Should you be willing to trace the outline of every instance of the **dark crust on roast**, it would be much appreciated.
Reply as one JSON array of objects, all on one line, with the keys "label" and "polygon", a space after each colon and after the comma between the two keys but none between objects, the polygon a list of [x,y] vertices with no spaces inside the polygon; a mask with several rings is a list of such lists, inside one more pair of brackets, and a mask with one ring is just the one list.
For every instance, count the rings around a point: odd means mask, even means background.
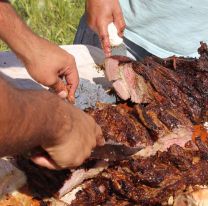
[{"label": "dark crust on roast", "polygon": [[20,157],[16,157],[17,163],[19,169],[23,170],[27,177],[27,180],[28,186],[34,197],[40,198],[51,197],[55,196],[63,185],[65,181],[69,178],[71,174],[70,170],[64,170],[58,171],[54,170],[50,170],[46,168],[41,167],[33,163],[33,162],[26,158],[22,157],[18,156]]},{"label": "dark crust on roast", "polygon": [[[172,145],[167,152],[159,152],[154,156],[145,159],[129,160],[118,163],[107,169],[97,177],[86,184],[88,186],[78,193],[76,200],[74,200],[72,205],[76,205],[84,200],[88,199],[88,205],[105,205],[111,201],[112,197],[119,200],[123,200],[125,204],[129,203],[129,205],[160,205],[164,204],[167,205],[169,197],[173,196],[173,197],[188,190],[189,186],[208,184],[208,175],[207,171],[208,165],[208,161],[203,158],[205,154],[201,150],[197,151],[192,151],[184,149],[177,145]],[[106,189],[101,198],[97,198],[93,199],[96,195],[94,194],[98,187],[97,183],[100,179],[100,183],[104,184]]]},{"label": "dark crust on roast", "polygon": [[144,126],[135,119],[135,117],[127,113],[126,114],[119,111],[119,107],[117,107],[110,105],[108,105],[103,108],[91,109],[87,111],[96,121],[101,127],[105,140],[112,140],[116,142],[122,143],[128,146],[132,146],[143,145],[147,146],[152,144],[152,141],[148,132]]},{"label": "dark crust on roast", "polygon": [[[94,118],[97,123],[101,126],[105,140],[111,140],[133,147],[141,145],[149,146],[162,137],[181,127],[190,128],[194,125],[208,120],[208,50],[206,44],[202,43],[198,51],[200,55],[200,59],[179,57],[172,57],[165,59],[161,59],[153,56],[145,58],[142,62],[137,62],[125,57],[117,56],[111,58],[119,60],[119,65],[131,63],[134,71],[143,78],[148,85],[148,90],[151,96],[151,102],[134,105],[105,105],[99,106],[95,109],[88,109],[86,112]],[[110,167],[93,179],[85,181],[83,185],[83,190],[79,191],[76,196],[76,200],[72,201],[72,206],[80,205],[85,206],[91,205],[94,206],[100,205],[107,206],[115,205],[119,206],[144,205],[166,205],[170,196],[174,197],[188,190],[189,186],[208,184],[208,146],[200,138],[196,138],[196,144],[191,141],[187,142],[184,149],[177,145],[173,145],[164,152],[157,152],[156,155],[146,158],[132,159],[124,161],[111,163]],[[20,156],[17,160],[18,166],[26,173],[28,180],[28,184],[35,197],[41,198],[55,196],[65,180],[69,178],[71,174],[70,170],[58,171],[51,171],[37,166],[30,161]],[[93,165],[89,162],[81,167],[88,169]]]}]

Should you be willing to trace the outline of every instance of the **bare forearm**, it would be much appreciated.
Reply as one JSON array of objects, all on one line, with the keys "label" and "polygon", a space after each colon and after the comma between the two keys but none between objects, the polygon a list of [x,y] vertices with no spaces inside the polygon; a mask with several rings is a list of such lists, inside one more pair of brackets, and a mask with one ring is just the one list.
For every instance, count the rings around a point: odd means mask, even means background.
[{"label": "bare forearm", "polygon": [[[19,90],[15,89],[4,80],[0,77],[0,92],[1,96],[0,101],[0,156],[16,154],[35,147],[41,145],[45,141],[49,141],[53,129],[50,124],[52,124],[52,118],[50,118],[50,110],[55,110],[56,105],[53,102],[53,96],[47,92],[31,91],[27,91]],[[47,102],[51,102],[49,106]],[[52,129],[49,132],[48,128]]]},{"label": "bare forearm", "polygon": [[33,45],[35,42],[34,40],[37,38],[29,28],[21,19],[16,13],[15,11],[10,4],[6,1],[2,1],[0,0],[0,39],[1,39],[6,42],[9,46],[20,58],[24,58],[25,61],[29,56],[28,54],[32,51]]}]

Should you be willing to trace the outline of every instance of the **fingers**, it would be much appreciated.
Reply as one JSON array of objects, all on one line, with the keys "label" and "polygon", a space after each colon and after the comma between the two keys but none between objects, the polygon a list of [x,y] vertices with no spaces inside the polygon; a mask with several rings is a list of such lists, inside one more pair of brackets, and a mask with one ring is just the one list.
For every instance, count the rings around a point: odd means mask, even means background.
[{"label": "fingers", "polygon": [[53,160],[43,156],[33,156],[35,157],[31,157],[31,160],[36,164],[40,166],[45,167],[52,170],[56,170],[61,169]]},{"label": "fingers", "polygon": [[124,31],[126,27],[125,21],[124,18],[120,5],[118,7],[113,14],[114,22],[115,25],[118,31],[118,35],[121,37],[123,37]]},{"label": "fingers", "polygon": [[[60,76],[64,76],[66,81],[67,85],[59,78],[58,77],[58,81],[53,85],[51,87],[55,92],[57,94],[63,99],[65,99],[67,98],[70,103],[74,103],[75,101],[75,93],[79,83],[79,77],[78,72],[76,66],[77,65],[71,65],[70,68],[68,67],[65,69],[64,70],[62,75]],[[73,68],[74,67],[76,68]]]},{"label": "fingers", "polygon": [[108,31],[107,27],[108,29],[108,24],[104,23],[103,24],[99,24],[102,25],[98,28],[98,32],[100,39],[104,52],[106,56],[106,57],[110,57],[111,55],[111,49],[109,37]]},{"label": "fingers", "polygon": [[58,81],[53,85],[51,87],[55,92],[57,94],[63,99],[67,98],[68,94],[68,90],[66,86],[63,81],[59,78],[58,77]]},{"label": "fingers", "polygon": [[79,77],[78,72],[76,67],[76,63],[75,65],[71,65],[71,67],[70,68],[66,68],[66,69],[65,73],[64,73],[67,84],[68,96],[69,103],[70,102],[74,102],[75,100],[75,93],[79,83]]}]

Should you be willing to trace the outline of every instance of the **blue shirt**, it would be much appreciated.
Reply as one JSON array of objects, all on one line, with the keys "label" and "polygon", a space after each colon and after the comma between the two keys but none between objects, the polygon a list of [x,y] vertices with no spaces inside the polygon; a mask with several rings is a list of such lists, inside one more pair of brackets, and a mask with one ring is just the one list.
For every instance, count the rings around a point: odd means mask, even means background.
[{"label": "blue shirt", "polygon": [[163,58],[173,55],[180,56],[184,56],[197,57],[198,55],[197,50],[200,44],[200,40],[208,43],[208,0],[120,0],[120,2],[127,26],[125,33],[126,38],[142,47],[151,53]]}]

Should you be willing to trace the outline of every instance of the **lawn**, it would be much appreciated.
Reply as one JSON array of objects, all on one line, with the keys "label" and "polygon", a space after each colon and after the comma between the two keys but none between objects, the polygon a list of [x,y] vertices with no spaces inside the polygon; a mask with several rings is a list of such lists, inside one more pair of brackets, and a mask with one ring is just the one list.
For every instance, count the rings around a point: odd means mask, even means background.
[{"label": "lawn", "polygon": [[[43,37],[60,45],[63,44],[72,44],[74,37],[79,21],[79,20],[82,15],[84,11],[84,0],[11,0],[11,2],[20,16],[22,17],[34,32]],[[0,50],[8,50],[7,46],[4,43],[0,42]]]}]

